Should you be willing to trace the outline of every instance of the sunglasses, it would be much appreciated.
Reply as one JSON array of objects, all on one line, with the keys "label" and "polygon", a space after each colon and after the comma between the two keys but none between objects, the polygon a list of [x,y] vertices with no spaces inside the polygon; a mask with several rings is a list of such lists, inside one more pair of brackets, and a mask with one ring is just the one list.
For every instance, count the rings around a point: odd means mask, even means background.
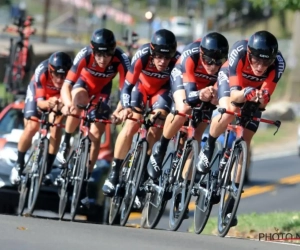
[{"label": "sunglasses", "polygon": [[163,59],[168,60],[172,59],[172,56],[171,55],[159,54],[155,53],[157,54],[153,54],[153,58],[157,59],[161,59],[159,60]]},{"label": "sunglasses", "polygon": [[224,64],[226,60],[226,58],[216,59],[210,57],[203,54],[201,54],[202,59],[205,64],[208,65],[213,65],[220,66]]},{"label": "sunglasses", "polygon": [[250,63],[253,65],[261,65],[267,67],[271,65],[274,61],[274,59],[263,59],[255,56],[251,54],[249,55],[250,59]]},{"label": "sunglasses", "polygon": [[96,51],[94,51],[94,55],[97,57],[104,57],[105,58],[113,56],[113,53],[109,52],[105,52],[101,51],[102,52]]}]

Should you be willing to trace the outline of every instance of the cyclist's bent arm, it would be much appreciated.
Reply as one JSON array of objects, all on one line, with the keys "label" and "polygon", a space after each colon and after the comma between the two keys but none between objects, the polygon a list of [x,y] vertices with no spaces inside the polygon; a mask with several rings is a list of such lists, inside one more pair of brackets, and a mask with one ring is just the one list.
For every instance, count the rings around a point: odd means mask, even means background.
[{"label": "cyclist's bent arm", "polygon": [[60,94],[61,94],[61,99],[63,103],[63,104],[67,106],[72,105],[72,95],[71,97],[72,84],[70,82],[66,81],[65,81],[62,86]]},{"label": "cyclist's bent arm", "polygon": [[230,101],[236,102],[239,103],[243,103],[247,100],[246,99],[244,95],[244,90],[243,90],[233,89],[235,90],[231,90],[230,97]]},{"label": "cyclist's bent arm", "polygon": [[37,105],[40,109],[45,110],[49,107],[48,105],[48,101],[43,98],[38,98],[37,101]]},{"label": "cyclist's bent arm", "polygon": [[117,106],[115,112],[119,113],[123,108],[121,104],[121,101],[119,101]]},{"label": "cyclist's bent arm", "polygon": [[121,92],[121,98],[120,103],[121,101],[121,105],[123,108],[127,108],[130,107],[131,92],[134,86],[134,84],[131,84],[126,80]]}]

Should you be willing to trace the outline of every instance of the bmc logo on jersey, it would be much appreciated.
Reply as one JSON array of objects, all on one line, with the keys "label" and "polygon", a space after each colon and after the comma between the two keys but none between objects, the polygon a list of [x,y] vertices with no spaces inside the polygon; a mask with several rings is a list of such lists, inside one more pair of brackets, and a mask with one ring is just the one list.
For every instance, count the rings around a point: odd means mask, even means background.
[{"label": "bmc logo on jersey", "polygon": [[281,55],[277,55],[278,67],[278,76],[277,74],[278,79],[281,77],[285,69],[285,64],[284,60]]},{"label": "bmc logo on jersey", "polygon": [[255,81],[257,82],[265,80],[266,78],[265,76],[261,77],[257,77],[257,76],[250,75],[243,73],[242,74],[243,78],[247,79],[251,81]]},{"label": "bmc logo on jersey", "polygon": [[147,47],[144,48],[137,51],[132,59],[131,65],[132,64],[139,58],[143,55],[147,54],[149,50],[149,48]]},{"label": "bmc logo on jersey", "polygon": [[195,76],[199,78],[203,78],[211,81],[215,81],[218,79],[215,77],[199,73],[194,73]]},{"label": "bmc logo on jersey", "polygon": [[167,78],[170,76],[168,75],[167,75],[159,73],[151,72],[144,70],[142,70],[143,73],[148,76],[157,78],[162,79]]},{"label": "bmc logo on jersey", "polygon": [[189,56],[193,54],[195,54],[199,53],[199,49],[198,47],[194,47],[194,48],[183,51],[181,55],[182,59],[181,60],[182,63],[183,59],[184,59]]},{"label": "bmc logo on jersey", "polygon": [[229,65],[232,66],[236,60],[237,57],[240,51],[242,51],[244,49],[243,45],[238,46],[236,49],[234,49],[232,50],[229,56],[228,62],[229,60]]},{"label": "bmc logo on jersey", "polygon": [[41,63],[35,71],[35,81],[38,82],[39,81],[39,77],[40,77],[42,70],[43,72],[44,67],[43,63],[42,65]]},{"label": "bmc logo on jersey", "polygon": [[85,48],[81,49],[81,51],[79,51],[75,58],[73,63],[74,65],[78,64],[78,63],[84,56],[87,51],[87,50],[86,46]]},{"label": "bmc logo on jersey", "polygon": [[107,78],[112,77],[116,74],[114,73],[106,73],[94,71],[90,69],[86,68],[87,71],[92,75],[98,77]]}]

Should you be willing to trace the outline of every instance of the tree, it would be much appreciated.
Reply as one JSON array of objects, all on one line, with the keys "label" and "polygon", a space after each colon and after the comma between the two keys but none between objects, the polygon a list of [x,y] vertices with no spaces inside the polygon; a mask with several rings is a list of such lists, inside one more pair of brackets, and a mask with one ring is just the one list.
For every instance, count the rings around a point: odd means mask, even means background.
[{"label": "tree", "polygon": [[[300,86],[299,88],[300,82],[299,78],[300,60],[300,42],[299,44],[300,36],[300,0],[268,0],[274,10],[282,11],[283,10],[290,10],[294,11],[294,18],[291,43],[290,52],[287,63],[291,67],[291,71],[289,75],[287,84],[286,93],[284,93],[284,98],[291,101],[296,102],[300,102]],[[266,4],[266,0],[250,0],[253,2],[254,6],[261,7]]]}]

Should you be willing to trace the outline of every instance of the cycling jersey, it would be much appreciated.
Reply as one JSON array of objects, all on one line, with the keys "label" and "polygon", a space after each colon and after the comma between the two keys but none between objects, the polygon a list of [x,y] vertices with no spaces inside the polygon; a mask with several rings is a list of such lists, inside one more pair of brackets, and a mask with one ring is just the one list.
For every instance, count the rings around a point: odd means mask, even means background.
[{"label": "cycling jersey", "polygon": [[[119,88],[120,90],[123,86],[126,74],[130,65],[128,57],[120,48],[116,48],[115,53],[110,62],[106,68],[100,68],[94,58],[92,49],[88,46],[86,46],[77,54],[73,62],[73,65],[69,71],[65,81],[69,83],[74,86],[79,79],[81,83],[80,87],[84,87],[88,91],[89,95],[97,94],[107,85],[112,85],[112,80],[119,72]],[[84,82],[84,86],[82,86],[82,82]]]},{"label": "cycling jersey", "polygon": [[199,39],[194,42],[186,46],[182,53],[173,70],[171,74],[171,78],[172,90],[173,93],[180,89],[186,89],[187,102],[191,104],[199,102],[199,91],[207,86],[211,86],[215,84],[217,80],[217,74],[213,75],[209,75],[204,68],[200,57],[200,53],[199,49],[201,41],[201,39]]},{"label": "cycling jersey", "polygon": [[[131,93],[134,86],[138,83],[138,88],[144,90],[145,95],[154,96],[160,89],[164,88],[169,89],[170,74],[176,62],[180,55],[180,53],[176,52],[165,71],[162,72],[158,71],[154,64],[153,65],[152,57],[150,53],[150,44],[148,43],[140,47],[132,59],[131,66],[126,76],[125,83],[121,93],[121,102],[123,107],[129,107],[131,103]],[[146,97],[142,98],[145,100]]]},{"label": "cycling jersey", "polygon": [[56,96],[59,97],[60,95],[60,88],[55,87],[50,76],[50,74],[48,68],[48,59],[39,64],[34,73],[28,86],[25,101],[24,116],[27,120],[28,119],[32,116],[39,117],[39,115],[37,111],[37,100],[47,100],[52,97]]}]

